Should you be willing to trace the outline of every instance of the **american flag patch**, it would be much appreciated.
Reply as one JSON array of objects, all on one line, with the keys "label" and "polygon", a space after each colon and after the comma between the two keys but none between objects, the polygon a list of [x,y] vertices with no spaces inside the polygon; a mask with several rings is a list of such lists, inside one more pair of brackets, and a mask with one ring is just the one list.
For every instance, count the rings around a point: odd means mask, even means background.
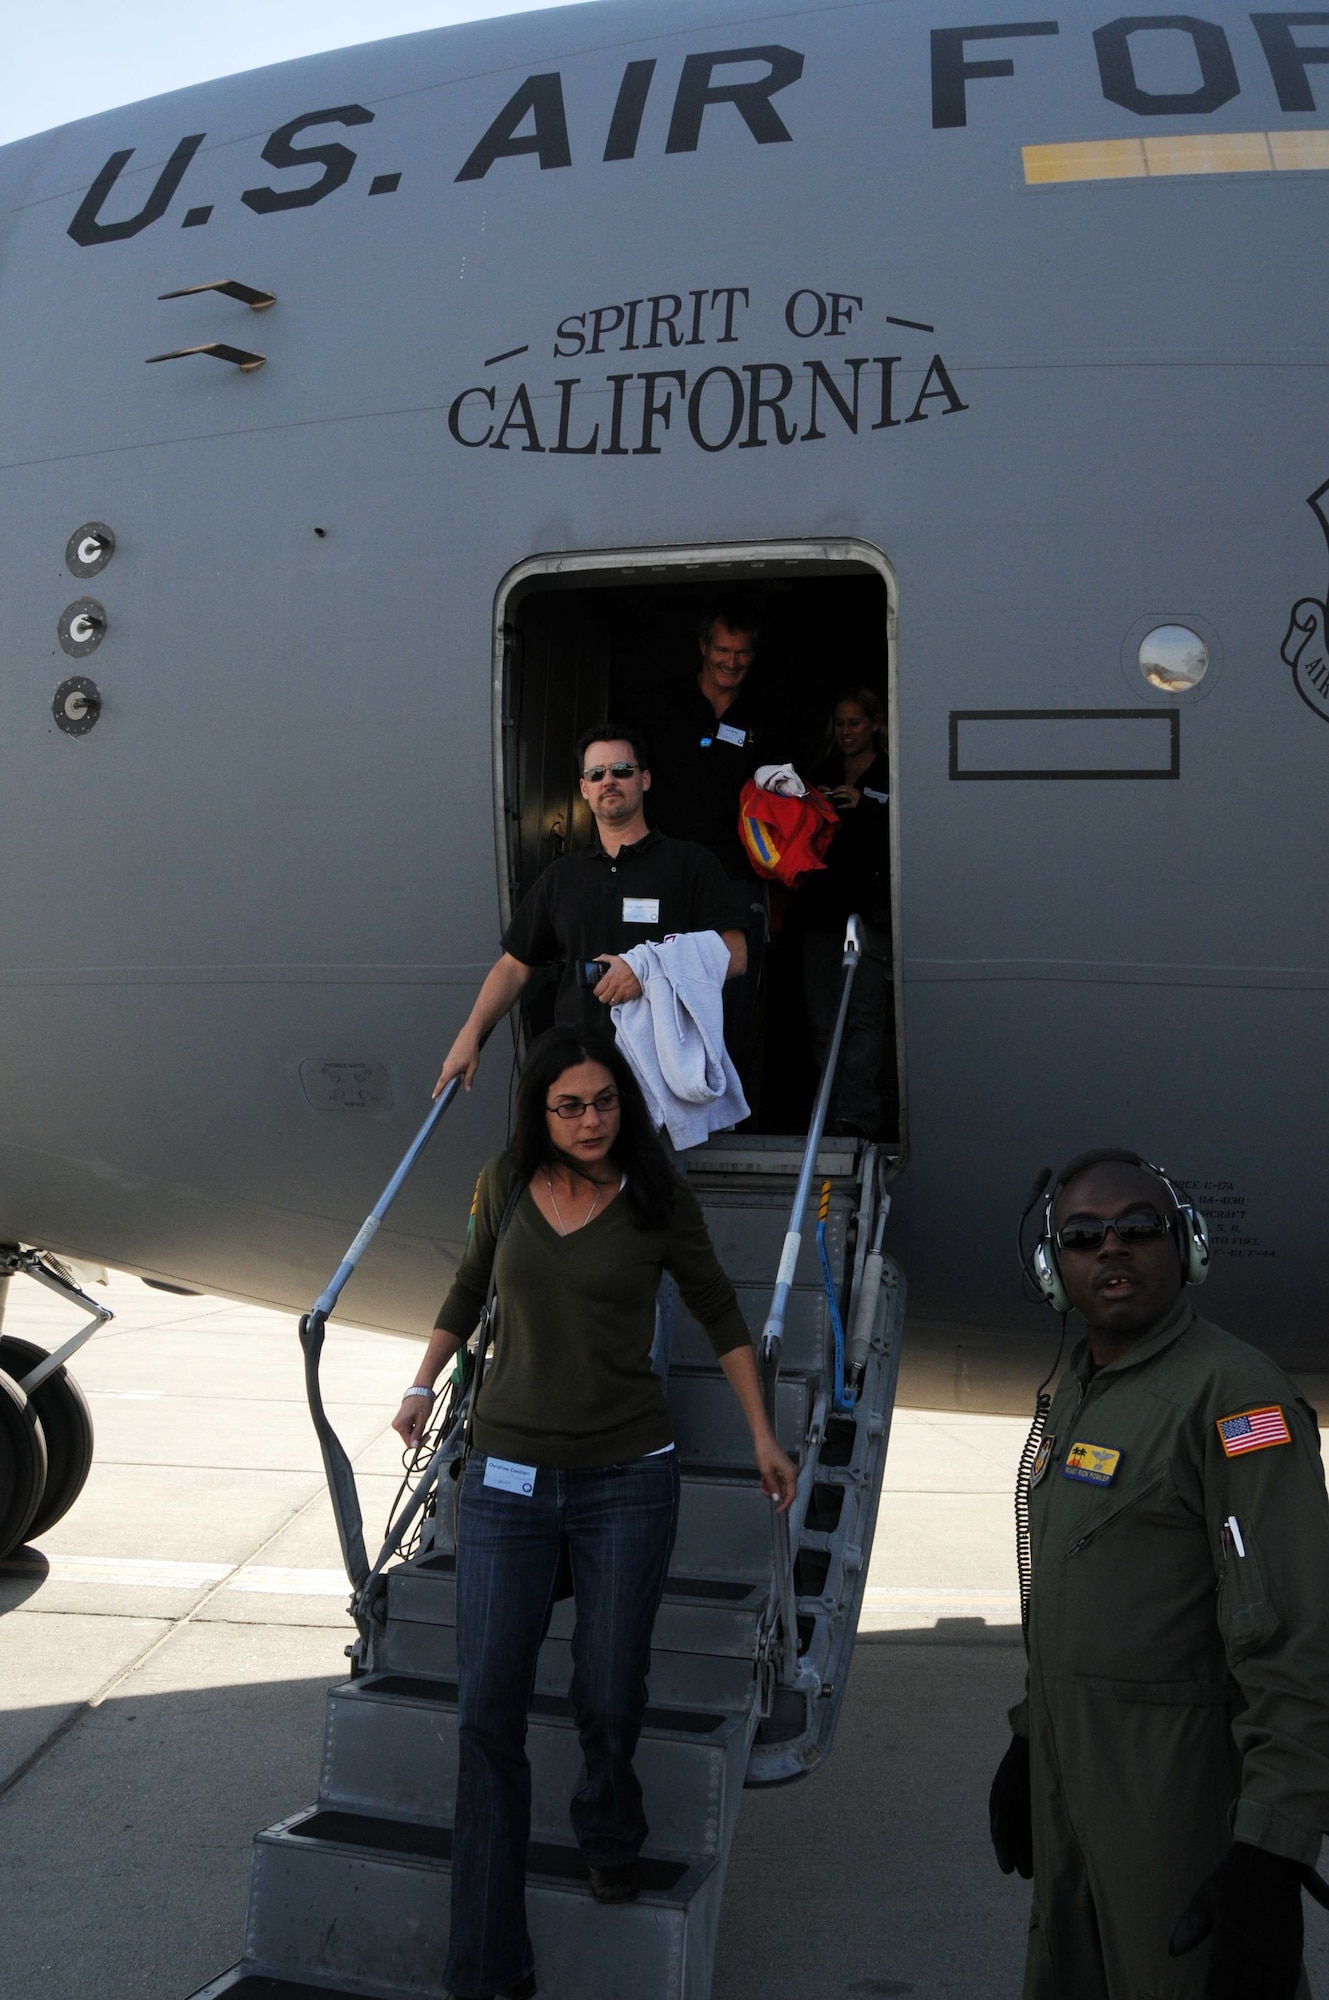
[{"label": "american flag patch", "polygon": [[1284,1418],[1281,1406],[1273,1405],[1217,1420],[1217,1428],[1224,1453],[1230,1458],[1248,1452],[1291,1442],[1290,1433]]}]

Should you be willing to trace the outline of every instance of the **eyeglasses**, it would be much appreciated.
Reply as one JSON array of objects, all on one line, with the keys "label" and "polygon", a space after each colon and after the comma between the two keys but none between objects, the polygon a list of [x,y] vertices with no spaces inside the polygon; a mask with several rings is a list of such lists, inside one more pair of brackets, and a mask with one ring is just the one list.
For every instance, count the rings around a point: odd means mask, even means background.
[{"label": "eyeglasses", "polygon": [[1074,1251],[1093,1251],[1102,1246],[1109,1231],[1113,1231],[1121,1244],[1128,1247],[1170,1234],[1171,1222],[1152,1209],[1133,1212],[1111,1220],[1088,1218],[1072,1220],[1055,1233],[1058,1249]]},{"label": "eyeglasses", "polygon": [[555,1104],[545,1106],[548,1112],[565,1121],[582,1119],[590,1109],[604,1116],[617,1108],[620,1101],[620,1094],[616,1088],[606,1088],[590,1101],[573,1098],[562,1099]]},{"label": "eyeglasses", "polygon": [[636,763],[624,762],[617,762],[607,765],[597,765],[583,769],[581,776],[587,782],[595,784],[602,782],[607,775],[619,780],[623,780],[644,767]]}]

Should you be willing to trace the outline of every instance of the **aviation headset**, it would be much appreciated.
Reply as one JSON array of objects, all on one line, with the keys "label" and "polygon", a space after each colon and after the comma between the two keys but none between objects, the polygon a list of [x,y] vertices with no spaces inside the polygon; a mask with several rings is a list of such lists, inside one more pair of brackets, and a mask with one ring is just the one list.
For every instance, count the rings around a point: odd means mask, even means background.
[{"label": "aviation headset", "polygon": [[1045,1199],[1040,1238],[1031,1256],[1032,1277],[1043,1299],[1058,1313],[1065,1314],[1071,1310],[1060,1269],[1053,1216],[1056,1200],[1066,1184],[1088,1169],[1097,1165],[1124,1164],[1144,1170],[1158,1180],[1174,1202],[1175,1212],[1172,1221],[1185,1285],[1200,1285],[1207,1275],[1210,1259],[1209,1236],[1204,1218],[1163,1169],[1130,1150],[1102,1149],[1079,1155],[1065,1165],[1050,1183]]}]

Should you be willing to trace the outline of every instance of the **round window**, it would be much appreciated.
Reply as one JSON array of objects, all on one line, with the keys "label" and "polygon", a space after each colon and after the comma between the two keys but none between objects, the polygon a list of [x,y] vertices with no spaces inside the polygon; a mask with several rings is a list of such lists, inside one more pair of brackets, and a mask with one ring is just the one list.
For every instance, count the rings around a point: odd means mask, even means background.
[{"label": "round window", "polygon": [[1210,660],[1209,650],[1204,640],[1190,627],[1178,624],[1166,624],[1151,629],[1139,643],[1138,662],[1140,671],[1150,686],[1164,693],[1183,693],[1195,687],[1208,671]]}]

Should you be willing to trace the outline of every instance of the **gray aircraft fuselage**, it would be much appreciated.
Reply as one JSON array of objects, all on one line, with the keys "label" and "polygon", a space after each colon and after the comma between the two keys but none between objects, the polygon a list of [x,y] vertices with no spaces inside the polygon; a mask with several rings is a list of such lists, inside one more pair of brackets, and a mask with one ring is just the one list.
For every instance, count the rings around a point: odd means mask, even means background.
[{"label": "gray aircraft fuselage", "polygon": [[[502,626],[532,578],[630,582],[636,574],[879,574],[889,591],[897,973],[909,1128],[889,1238],[921,1319],[971,1326],[1041,1326],[1015,1283],[1012,1215],[1035,1170],[1094,1143],[1137,1146],[1186,1181],[1216,1234],[1207,1310],[1298,1366],[1324,1365],[1319,1178],[1326,1123],[1324,805],[1329,739],[1323,516],[1307,505],[1329,477],[1321,245],[1329,184],[1329,33],[1320,14],[1261,14],[1207,0],[1202,17],[901,1],[760,12],[735,0],[613,0],[323,54],[126,107],[0,150],[0,1048],[0,1236],[292,1308],[316,1294],[422,1115],[438,1065],[494,955],[509,896]],[[427,1327],[459,1250],[476,1169],[506,1131],[511,1049],[502,1031],[347,1295],[347,1314],[385,1329]],[[1139,642],[1169,624],[1202,638],[1210,666],[1189,690],[1145,680]],[[230,280],[276,299],[264,310],[202,285]]]}]

